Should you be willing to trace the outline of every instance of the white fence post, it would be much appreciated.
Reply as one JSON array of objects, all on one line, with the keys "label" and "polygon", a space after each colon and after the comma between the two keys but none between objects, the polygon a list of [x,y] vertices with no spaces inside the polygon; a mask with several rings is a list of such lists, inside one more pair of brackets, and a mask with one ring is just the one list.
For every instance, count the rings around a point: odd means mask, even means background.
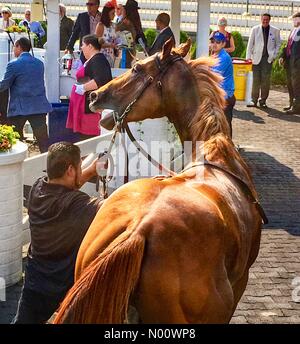
[{"label": "white fence post", "polygon": [[5,281],[6,287],[14,284],[19,281],[22,275],[22,243],[23,235],[22,231],[23,209],[23,162],[27,155],[27,145],[19,141],[9,152],[0,153],[0,278]]}]

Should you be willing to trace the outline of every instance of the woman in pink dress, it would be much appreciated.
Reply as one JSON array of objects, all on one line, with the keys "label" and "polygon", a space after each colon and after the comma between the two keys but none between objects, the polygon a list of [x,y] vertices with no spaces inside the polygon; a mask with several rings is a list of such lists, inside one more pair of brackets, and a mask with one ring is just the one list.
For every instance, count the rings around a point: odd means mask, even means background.
[{"label": "woman in pink dress", "polygon": [[95,35],[88,35],[83,37],[82,44],[82,52],[87,60],[82,67],[78,70],[76,75],[77,83],[73,87],[71,93],[68,115],[66,127],[71,129],[75,132],[80,133],[80,140],[88,139],[89,138],[100,135],[99,122],[102,116],[98,113],[92,113],[89,109],[89,93],[109,82],[112,78],[110,65],[104,55],[100,53],[102,41],[98,39]]}]

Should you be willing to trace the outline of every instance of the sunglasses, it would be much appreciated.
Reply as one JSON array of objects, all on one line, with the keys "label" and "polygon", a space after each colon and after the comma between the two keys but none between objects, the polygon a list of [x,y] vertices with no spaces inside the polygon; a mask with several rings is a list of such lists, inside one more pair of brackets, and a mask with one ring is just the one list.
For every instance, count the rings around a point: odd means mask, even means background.
[{"label": "sunglasses", "polygon": [[87,6],[98,6],[98,4],[94,3],[87,2],[86,5]]},{"label": "sunglasses", "polygon": [[5,11],[3,11],[2,14],[9,14],[9,12]]},{"label": "sunglasses", "polygon": [[210,41],[213,43],[219,44],[223,43],[223,41],[215,40],[214,39]]}]

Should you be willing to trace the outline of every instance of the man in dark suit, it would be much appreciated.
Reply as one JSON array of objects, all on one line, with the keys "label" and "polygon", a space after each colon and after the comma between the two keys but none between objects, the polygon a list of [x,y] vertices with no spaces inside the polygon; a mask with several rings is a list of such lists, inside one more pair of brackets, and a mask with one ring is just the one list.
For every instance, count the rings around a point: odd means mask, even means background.
[{"label": "man in dark suit", "polygon": [[95,33],[96,25],[100,22],[101,18],[101,13],[97,10],[99,9],[100,1],[98,0],[89,0],[86,4],[87,8],[87,12],[79,13],[77,19],[73,28],[71,36],[66,47],[66,52],[72,53],[74,49],[74,45],[77,39],[80,39],[80,47],[82,38],[86,35]]},{"label": "man in dark suit", "polygon": [[66,7],[62,4],[60,2],[59,6],[60,18],[60,50],[64,50],[71,36],[74,23],[72,19],[66,16]]},{"label": "man in dark suit", "polygon": [[290,34],[286,48],[283,51],[280,61],[280,63],[284,65],[287,73],[287,84],[289,92],[290,100],[290,106],[285,109],[287,114],[300,114],[300,12],[296,12],[292,17],[294,25],[294,28]]},{"label": "man in dark suit", "polygon": [[169,26],[170,20],[170,16],[166,13],[160,13],[157,17],[155,21],[156,23],[156,27],[159,32],[159,33],[154,42],[148,51],[149,55],[153,55],[156,53],[161,51],[164,44],[167,41],[171,38],[173,42],[173,46],[175,46],[175,38],[173,33],[170,27]]}]

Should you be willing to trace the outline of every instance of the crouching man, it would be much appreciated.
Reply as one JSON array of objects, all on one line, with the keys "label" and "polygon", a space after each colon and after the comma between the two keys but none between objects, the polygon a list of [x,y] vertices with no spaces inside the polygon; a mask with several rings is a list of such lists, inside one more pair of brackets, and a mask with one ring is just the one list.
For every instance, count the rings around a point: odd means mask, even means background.
[{"label": "crouching man", "polygon": [[78,146],[65,142],[58,142],[49,147],[47,161],[47,171],[48,177],[39,178],[31,188],[28,203],[28,209],[31,237],[31,243],[28,251],[24,285],[18,306],[18,310],[13,323],[45,323],[55,311],[74,282],[74,272],[77,253],[83,238],[101,205],[101,201],[78,190],[82,185],[92,177],[96,175],[96,161],[82,171],[81,166],[80,150]]}]

